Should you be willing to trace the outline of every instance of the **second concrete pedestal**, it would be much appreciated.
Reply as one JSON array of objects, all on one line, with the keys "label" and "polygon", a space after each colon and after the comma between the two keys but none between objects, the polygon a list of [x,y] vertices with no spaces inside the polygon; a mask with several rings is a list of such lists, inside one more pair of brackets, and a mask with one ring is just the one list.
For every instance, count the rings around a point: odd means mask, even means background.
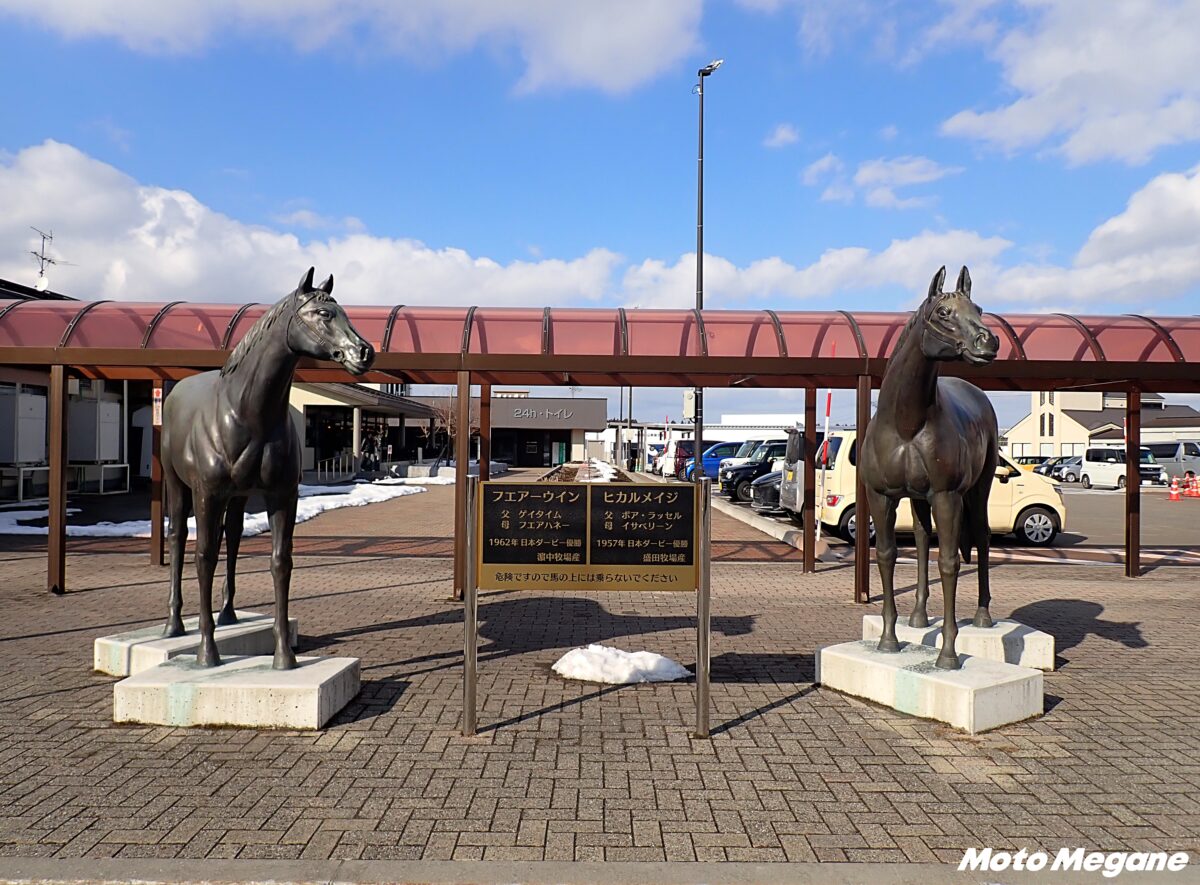
[{"label": "second concrete pedestal", "polygon": [[[959,631],[955,645],[956,651],[961,654],[1047,671],[1054,671],[1055,641],[1053,636],[1010,619],[998,619],[991,628],[974,627],[969,619],[958,620]],[[904,615],[897,618],[896,633],[899,641],[940,648],[942,644],[942,618],[933,618],[927,628],[910,627]],[[864,615],[862,638],[866,640],[878,640],[882,633],[882,615]]]},{"label": "second concrete pedestal", "polygon": [[961,670],[942,670],[935,667],[938,649],[918,644],[906,644],[896,653],[879,652],[872,641],[854,641],[819,649],[816,660],[816,680],[823,686],[878,703],[904,713],[947,723],[973,734],[1040,715],[1043,711],[1043,675],[1041,671],[960,654]]},{"label": "second concrete pedestal", "polygon": [[[94,670],[114,676],[127,676],[136,674],[180,655],[196,655],[202,642],[198,630],[198,615],[184,619],[185,635],[164,639],[162,624],[98,638],[94,642]],[[221,656],[273,654],[274,648],[273,616],[238,610],[238,623],[214,628],[218,652]],[[298,638],[298,619],[289,618],[289,640],[292,647],[296,646]]]}]

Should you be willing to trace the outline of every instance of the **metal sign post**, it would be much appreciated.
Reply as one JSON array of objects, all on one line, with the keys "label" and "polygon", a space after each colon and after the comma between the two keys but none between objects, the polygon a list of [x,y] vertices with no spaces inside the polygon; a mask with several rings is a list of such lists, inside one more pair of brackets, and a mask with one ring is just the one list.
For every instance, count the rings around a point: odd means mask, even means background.
[{"label": "metal sign post", "polygon": [[708,738],[710,722],[710,643],[711,619],[710,599],[711,575],[711,479],[705,475],[698,484],[699,500],[699,548],[697,554],[697,639],[696,684],[696,721],[695,738]]},{"label": "metal sign post", "polygon": [[463,693],[463,723],[462,732],[464,736],[475,736],[477,729],[477,712],[476,708],[477,686],[478,628],[477,546],[478,540],[477,510],[479,482],[476,477],[470,477],[467,484],[464,523],[457,528],[465,535],[467,549],[464,567],[463,595],[464,607],[464,670]]}]

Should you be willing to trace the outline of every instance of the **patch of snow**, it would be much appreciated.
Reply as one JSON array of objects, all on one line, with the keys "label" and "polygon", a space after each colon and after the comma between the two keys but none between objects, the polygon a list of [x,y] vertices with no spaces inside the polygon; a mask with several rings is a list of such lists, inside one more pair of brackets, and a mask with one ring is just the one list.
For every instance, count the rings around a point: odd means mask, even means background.
[{"label": "patch of snow", "polygon": [[[304,522],[324,512],[382,502],[405,496],[425,492],[424,488],[381,480],[375,483],[361,483],[351,486],[325,486],[301,485],[296,522]],[[69,537],[149,537],[151,526],[149,519],[118,522],[102,522],[92,525],[67,525],[66,532]],[[24,525],[21,522],[48,518],[49,510],[18,511],[0,511],[0,534],[17,535],[48,535],[48,527]],[[268,515],[264,512],[245,514],[243,537],[250,537],[269,531]],[[189,538],[194,538],[196,534],[195,517],[188,519]],[[77,509],[69,509],[67,514],[78,513]]]},{"label": "patch of snow", "polygon": [[453,485],[456,481],[454,477],[438,476],[423,477],[417,476],[410,477],[388,477],[377,480],[375,484],[386,485]]},{"label": "patch of snow", "polygon": [[592,644],[584,648],[573,649],[560,658],[551,668],[563,678],[611,684],[626,684],[652,682],[673,681],[686,678],[692,675],[690,671],[671,659],[648,651],[630,652],[597,644]]},{"label": "patch of snow", "polygon": [[617,477],[618,473],[615,467],[609,463],[593,458],[585,462],[577,474],[576,481],[587,482],[612,482]]}]

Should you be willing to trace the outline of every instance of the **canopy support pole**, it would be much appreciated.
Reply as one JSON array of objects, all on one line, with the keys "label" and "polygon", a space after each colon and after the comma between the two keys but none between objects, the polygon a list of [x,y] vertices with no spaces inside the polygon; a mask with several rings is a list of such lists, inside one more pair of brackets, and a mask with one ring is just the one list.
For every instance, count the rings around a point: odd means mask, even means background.
[{"label": "canopy support pole", "polygon": [[1141,389],[1131,386],[1127,394],[1126,423],[1125,544],[1125,577],[1135,578],[1141,576],[1140,549],[1141,482],[1140,467],[1141,427]]},{"label": "canopy support pole", "polygon": [[[150,560],[152,565],[160,566],[165,565],[163,519],[163,495],[161,449],[162,428],[160,423],[154,419],[159,416],[152,414],[151,427],[151,450],[150,529]],[[152,403],[161,402],[163,383],[160,379],[153,382]],[[152,406],[152,413],[156,411]]]},{"label": "canopy support pole", "polygon": [[457,374],[457,395],[455,403],[456,413],[454,427],[455,487],[455,541],[453,598],[458,601],[463,599],[467,539],[465,526],[470,453],[470,414],[471,372],[460,370]]},{"label": "canopy support pole", "polygon": [[66,547],[66,524],[67,464],[66,437],[68,416],[67,407],[66,373],[64,365],[52,365],[50,373],[49,396],[49,453],[49,506],[47,588],[52,594],[63,595],[66,591],[65,559]]},{"label": "canopy support pole", "polygon": [[[869,574],[870,560],[869,547],[870,513],[861,472],[856,469],[855,514],[856,528],[855,539],[854,578],[856,603],[869,603]],[[871,376],[867,375],[858,375],[856,402],[856,451],[861,453],[861,445],[870,421]],[[844,457],[849,457],[848,451]]]},{"label": "canopy support pole", "polygon": [[804,398],[803,490],[803,498],[801,503],[803,542],[803,558],[802,573],[815,573],[816,517],[816,469],[816,387],[805,387]]},{"label": "canopy support pole", "polygon": [[490,417],[491,405],[491,383],[480,383],[480,425],[479,432],[480,436],[479,455],[479,481],[484,482],[490,480],[491,442],[491,421]]}]

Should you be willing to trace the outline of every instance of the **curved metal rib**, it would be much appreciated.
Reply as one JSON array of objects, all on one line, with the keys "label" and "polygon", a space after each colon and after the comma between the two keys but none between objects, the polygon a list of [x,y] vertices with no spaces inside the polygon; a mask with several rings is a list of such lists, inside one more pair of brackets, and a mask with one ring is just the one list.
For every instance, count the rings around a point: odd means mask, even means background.
[{"label": "curved metal rib", "polygon": [[1177,362],[1186,362],[1186,358],[1177,344],[1168,332],[1158,323],[1154,320],[1145,316],[1134,314],[1128,314],[1127,316],[1144,322],[1154,330],[1162,342],[1168,349]]},{"label": "curved metal rib", "polygon": [[182,301],[174,301],[168,303],[161,308],[152,319],[148,325],[143,335],[140,345],[141,349],[146,349],[148,345],[153,333],[168,311],[180,304],[185,303]]},{"label": "curved metal rib", "polygon": [[764,311],[771,320],[776,335],[778,347],[778,355],[783,358],[788,358],[788,352],[786,342],[781,323],[776,312],[769,309]]},{"label": "curved metal rib", "polygon": [[1018,360],[1026,360],[1027,356],[1023,346],[1011,325],[1008,321],[998,314],[990,313],[984,314],[995,320],[1000,326],[1004,332],[1015,352]]},{"label": "curved metal rib", "polygon": [[469,347],[470,339],[473,328],[474,317],[478,307],[476,304],[469,307],[465,317],[464,324],[462,344],[460,356],[465,358],[469,351]]},{"label": "curved metal rib", "polygon": [[15,308],[25,304],[31,303],[34,299],[24,299],[20,300],[16,300],[2,309],[0,309],[0,321],[9,313],[15,309]]},{"label": "curved metal rib", "polygon": [[859,357],[865,359],[868,355],[866,349],[864,338],[858,325],[851,314],[843,309],[836,311],[843,316],[853,333],[859,352]]},{"label": "curved metal rib", "polygon": [[403,304],[397,304],[390,311],[381,345],[381,352],[386,353],[389,351],[395,319],[399,312],[404,306]]},{"label": "curved metal rib", "polygon": [[88,303],[75,315],[66,328],[60,340],[58,347],[61,348],[65,347],[79,322],[89,313],[98,306],[110,302],[107,300],[103,300]]},{"label": "curved metal rib", "polygon": [[618,314],[621,343],[621,356],[629,356],[629,340],[627,318],[625,308],[617,308]]},{"label": "curved metal rib", "polygon": [[239,308],[231,319],[221,341],[221,350],[228,350],[233,332],[243,315],[252,307],[257,306],[256,302],[250,302]]},{"label": "curved metal rib", "polygon": [[1077,318],[1071,315],[1062,313],[1050,314],[1065,319],[1078,329],[1084,337],[1097,361],[1107,361],[1103,350],[1092,332]]},{"label": "curved metal rib", "polygon": [[701,309],[695,308],[693,311],[697,324],[700,346],[701,356],[708,357],[708,345],[706,331]]},{"label": "curved metal rib", "polygon": [[543,315],[542,334],[541,351],[544,356],[552,353],[551,329],[551,308],[547,306],[544,309]]}]

